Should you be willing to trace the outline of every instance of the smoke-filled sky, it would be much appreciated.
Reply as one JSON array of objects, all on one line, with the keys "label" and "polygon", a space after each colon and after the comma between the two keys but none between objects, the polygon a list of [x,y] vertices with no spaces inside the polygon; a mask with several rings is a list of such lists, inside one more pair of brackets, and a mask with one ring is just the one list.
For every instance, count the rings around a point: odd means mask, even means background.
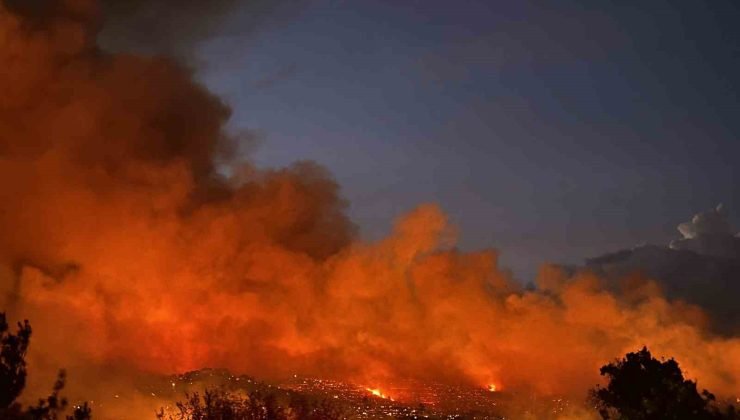
[{"label": "smoke-filled sky", "polygon": [[[534,288],[525,288],[498,263],[498,247],[520,274],[536,272],[541,262],[580,258],[647,238],[667,239],[687,216],[721,199],[734,209],[733,126],[733,40],[723,22],[733,19],[730,11],[554,10],[526,5],[500,11],[465,3],[453,10],[431,3],[361,2],[336,3],[241,1],[201,2],[97,0],[2,0],[0,6],[0,307],[12,319],[30,318],[34,329],[29,389],[47,389],[59,367],[69,368],[75,398],[111,397],[130,376],[179,372],[211,366],[275,380],[298,373],[378,386],[407,378],[580,397],[597,381],[599,365],[647,344],[657,356],[676,357],[692,378],[723,397],[740,394],[740,338],[732,327],[719,335],[710,299],[694,305],[669,298],[649,278],[628,276],[620,287],[607,287],[597,273],[542,267]],[[724,207],[695,218],[678,246],[690,249],[709,225],[726,229]]]},{"label": "smoke-filled sky", "polygon": [[202,65],[201,76],[235,108],[231,127],[260,129],[264,137],[253,154],[259,164],[274,166],[309,157],[329,167],[351,203],[350,213],[367,238],[384,236],[393,218],[421,201],[439,202],[460,227],[463,247],[494,246],[502,250],[502,261],[527,280],[541,261],[581,262],[583,258],[645,242],[666,243],[680,236],[675,227],[695,213],[724,201],[734,224],[739,226],[738,167],[740,125],[738,99],[740,60],[737,1],[657,1],[645,2],[569,1],[547,2],[470,1],[350,1],[316,0],[277,24],[266,26],[258,35],[239,36],[239,27],[250,13],[233,12],[225,35],[201,44],[196,50]]}]

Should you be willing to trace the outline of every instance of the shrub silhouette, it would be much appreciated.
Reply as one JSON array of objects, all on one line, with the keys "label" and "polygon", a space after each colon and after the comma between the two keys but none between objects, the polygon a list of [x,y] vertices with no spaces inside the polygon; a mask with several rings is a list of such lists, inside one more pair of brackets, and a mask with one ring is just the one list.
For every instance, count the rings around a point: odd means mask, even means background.
[{"label": "shrub silhouette", "polygon": [[653,358],[648,349],[644,347],[640,351],[628,354],[622,359],[606,365],[600,369],[601,375],[610,378],[606,389],[598,386],[590,391],[589,398],[595,405],[603,419],[637,420],[684,420],[737,419],[734,408],[730,406],[724,413],[718,409],[715,402],[715,396],[706,390],[699,392],[695,382],[684,378],[677,362],[673,359],[662,361]]},{"label": "shrub silhouette", "polygon": [[[38,404],[24,409],[16,400],[20,395],[25,387],[27,374],[25,357],[29,346],[32,329],[27,320],[17,324],[18,329],[15,335],[10,332],[5,313],[0,312],[0,418],[8,420],[58,420],[69,404],[67,400],[59,395],[65,384],[66,375],[64,371],[60,371],[51,393],[47,398],[39,400]],[[66,420],[90,420],[92,411],[86,403],[81,406],[74,408],[72,416],[67,416]]]}]

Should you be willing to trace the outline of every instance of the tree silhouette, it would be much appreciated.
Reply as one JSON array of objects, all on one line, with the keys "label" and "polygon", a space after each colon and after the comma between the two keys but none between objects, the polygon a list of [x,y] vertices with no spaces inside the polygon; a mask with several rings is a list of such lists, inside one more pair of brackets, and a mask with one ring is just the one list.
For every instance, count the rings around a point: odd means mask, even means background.
[{"label": "tree silhouette", "polygon": [[590,391],[590,399],[595,405],[603,419],[636,420],[688,420],[733,419],[737,418],[732,407],[723,413],[716,407],[714,395],[706,390],[699,393],[695,382],[684,378],[677,362],[673,359],[662,361],[653,358],[648,349],[644,347],[640,351],[628,354],[622,359],[606,365],[600,369],[601,375],[610,378],[606,389],[598,386]]},{"label": "tree silhouette", "polygon": [[0,413],[4,410],[9,410],[25,386],[26,380],[26,369],[25,356],[30,342],[31,330],[30,324],[27,320],[22,323],[18,322],[18,331],[15,335],[10,333],[5,313],[0,312]]},{"label": "tree silhouette", "polygon": [[[16,401],[25,387],[27,374],[25,357],[30,343],[31,327],[27,319],[22,323],[18,323],[18,330],[16,334],[10,333],[5,313],[0,312],[0,418],[10,420],[57,420],[67,408],[68,404],[67,400],[59,395],[64,386],[66,377],[64,370],[60,371],[51,393],[47,398],[39,400],[38,404],[25,409]],[[66,420],[89,420],[92,412],[86,402],[81,406],[75,407],[72,416],[67,416]]]}]

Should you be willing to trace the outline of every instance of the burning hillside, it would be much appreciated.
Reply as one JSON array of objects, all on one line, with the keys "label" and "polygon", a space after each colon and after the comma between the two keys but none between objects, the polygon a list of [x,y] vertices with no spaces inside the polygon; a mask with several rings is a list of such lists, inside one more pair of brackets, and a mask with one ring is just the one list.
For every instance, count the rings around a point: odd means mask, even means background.
[{"label": "burning hillside", "polygon": [[105,17],[94,0],[48,0],[23,8],[8,0],[0,2],[0,196],[3,204],[0,213],[0,304],[12,318],[31,318],[38,333],[31,355],[32,385],[45,387],[58,367],[69,368],[73,389],[88,396],[129,375],[167,374],[215,366],[279,381],[296,373],[360,384],[380,384],[407,379],[511,390],[526,389],[542,395],[580,395],[597,381],[600,364],[647,343],[656,354],[675,356],[701,385],[726,394],[740,395],[740,337],[717,337],[706,331],[702,309],[665,298],[651,283],[634,284],[618,294],[605,291],[596,276],[585,273],[571,278],[557,269],[544,267],[535,290],[524,290],[498,266],[496,251],[462,252],[456,249],[455,231],[437,205],[425,204],[400,217],[387,238],[370,243],[358,239],[344,211],[346,205],[331,175],[314,163],[300,162],[286,168],[264,169],[237,158],[236,142],[224,129],[230,109],[198,83],[184,65],[167,57],[106,52],[96,41]]}]

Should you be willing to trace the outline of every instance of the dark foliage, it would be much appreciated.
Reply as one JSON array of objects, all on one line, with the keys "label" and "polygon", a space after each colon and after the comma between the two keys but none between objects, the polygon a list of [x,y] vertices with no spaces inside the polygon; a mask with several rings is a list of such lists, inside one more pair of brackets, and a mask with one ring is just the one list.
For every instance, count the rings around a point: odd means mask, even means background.
[{"label": "dark foliage", "polygon": [[[66,375],[64,371],[60,371],[51,393],[48,397],[39,400],[38,404],[24,409],[16,400],[24,389],[27,375],[25,358],[30,343],[31,329],[29,322],[18,323],[18,330],[16,334],[9,333],[5,313],[0,312],[0,385],[0,418],[10,420],[56,420],[62,417],[68,405],[67,400],[59,395],[65,384]],[[86,402],[84,405],[74,408],[72,416],[67,416],[66,420],[89,420],[92,412]]]},{"label": "dark foliage", "polygon": [[[56,420],[63,417],[61,417],[68,407],[68,401],[59,395],[64,387],[66,375],[65,371],[60,371],[51,393],[46,399],[40,399],[37,405],[28,407],[20,418],[32,420]],[[86,401],[83,405],[74,407],[72,415],[64,417],[67,420],[91,420],[91,410]]]},{"label": "dark foliage", "polygon": [[343,409],[327,400],[313,401],[299,395],[291,395],[288,401],[283,402],[273,393],[257,391],[252,392],[245,396],[219,389],[208,389],[202,396],[198,393],[186,394],[185,400],[177,403],[174,412],[166,412],[162,408],[157,415],[158,419],[163,420],[288,420],[292,419],[311,420],[339,420],[347,417]]},{"label": "dark foliage", "polygon": [[706,390],[699,392],[694,381],[685,380],[676,360],[659,361],[653,357],[645,346],[638,352],[628,354],[622,359],[604,366],[600,370],[601,375],[609,377],[609,383],[606,388],[598,387],[590,391],[590,400],[594,403],[603,419],[636,420],[687,420],[736,419],[734,408],[730,407],[724,413],[718,409],[715,402],[715,396]]},{"label": "dark foliage", "polygon": [[24,388],[26,380],[26,369],[25,356],[30,342],[31,328],[27,320],[22,323],[18,323],[18,330],[16,334],[10,334],[5,312],[0,314],[0,410],[5,410],[9,409]]}]

